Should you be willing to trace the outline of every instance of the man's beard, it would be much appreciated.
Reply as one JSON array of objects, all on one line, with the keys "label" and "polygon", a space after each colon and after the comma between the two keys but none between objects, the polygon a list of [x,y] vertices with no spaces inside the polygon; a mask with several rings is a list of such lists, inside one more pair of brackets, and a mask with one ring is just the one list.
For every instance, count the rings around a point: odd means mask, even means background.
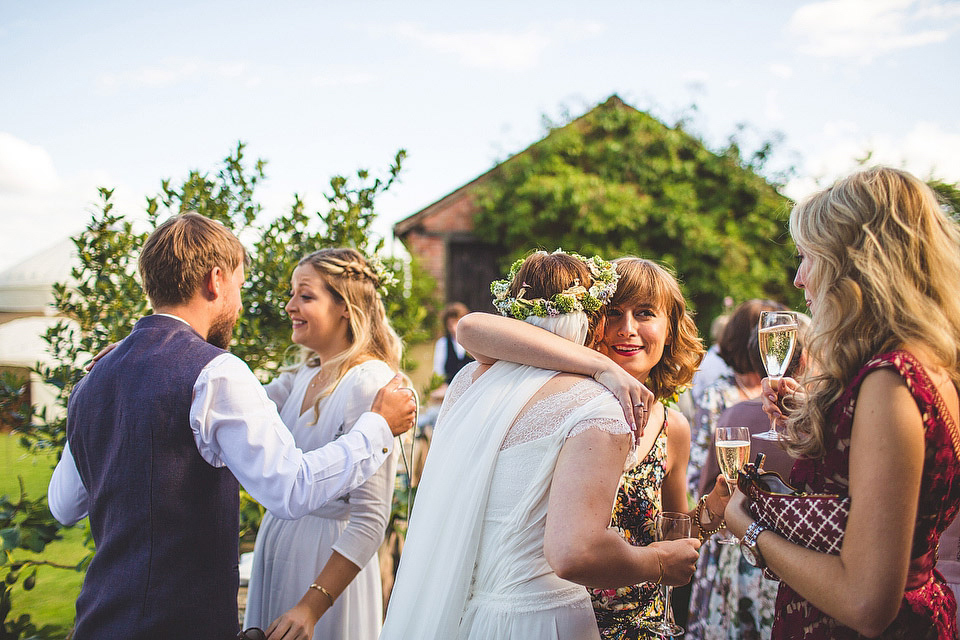
[{"label": "man's beard", "polygon": [[222,349],[227,349],[232,339],[232,333],[237,320],[236,314],[225,312],[215,318],[209,329],[206,341],[215,346]]}]

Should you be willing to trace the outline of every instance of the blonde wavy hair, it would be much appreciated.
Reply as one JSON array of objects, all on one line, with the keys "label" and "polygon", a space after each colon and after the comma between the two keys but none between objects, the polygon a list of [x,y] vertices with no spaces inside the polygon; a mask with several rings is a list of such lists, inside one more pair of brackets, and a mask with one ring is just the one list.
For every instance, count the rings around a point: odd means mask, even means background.
[{"label": "blonde wavy hair", "polygon": [[298,266],[310,265],[322,277],[327,288],[336,301],[346,304],[349,312],[348,327],[349,347],[329,360],[321,363],[317,353],[302,347],[299,365],[322,366],[337,373],[321,390],[314,405],[315,412],[319,412],[319,402],[331,393],[349,369],[365,360],[376,359],[384,361],[395,371],[399,370],[402,353],[402,342],[388,320],[383,302],[378,292],[379,279],[360,252],[351,248],[329,248],[313,252],[300,260]]},{"label": "blonde wavy hair", "polygon": [[909,344],[923,346],[938,365],[945,367],[955,385],[960,383],[960,289],[960,226],[946,214],[933,191],[923,182],[905,171],[882,167],[857,172],[797,204],[790,214],[789,229],[802,257],[811,262],[806,280],[814,311],[805,346],[811,362],[804,380],[808,394],[796,402],[787,424],[788,451],[795,456],[819,457],[825,454],[825,433],[829,411],[860,368],[873,357]]},{"label": "blonde wavy hair", "polygon": [[661,360],[653,367],[644,383],[658,399],[669,398],[691,382],[694,373],[702,360],[705,350],[693,319],[687,310],[686,303],[674,274],[666,268],[650,260],[629,256],[613,260],[619,277],[616,291],[607,308],[635,304],[648,304],[664,309],[669,319],[667,340]]}]

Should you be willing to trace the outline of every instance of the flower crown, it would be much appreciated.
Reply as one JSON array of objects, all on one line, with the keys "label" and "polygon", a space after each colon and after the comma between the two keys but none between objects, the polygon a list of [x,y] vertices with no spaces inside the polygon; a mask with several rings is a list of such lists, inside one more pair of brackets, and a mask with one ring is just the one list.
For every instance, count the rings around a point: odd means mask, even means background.
[{"label": "flower crown", "polygon": [[[525,282],[516,298],[508,297],[511,284],[525,259],[519,259],[512,265],[507,278],[491,282],[491,292],[494,298],[493,304],[503,316],[511,316],[517,319],[523,320],[530,316],[546,317],[579,311],[594,312],[611,299],[616,290],[618,275],[613,264],[597,256],[590,258],[572,252],[566,254],[583,262],[590,271],[591,281],[588,287],[576,280],[572,286],[548,299],[542,298],[530,299],[523,298],[527,286]],[[565,253],[559,248],[554,254]],[[538,255],[548,255],[543,250]]]},{"label": "flower crown", "polygon": [[376,286],[380,291],[381,295],[386,295],[387,291],[399,282],[399,280],[393,271],[387,267],[379,257],[375,255],[366,257],[367,265],[376,277]]}]

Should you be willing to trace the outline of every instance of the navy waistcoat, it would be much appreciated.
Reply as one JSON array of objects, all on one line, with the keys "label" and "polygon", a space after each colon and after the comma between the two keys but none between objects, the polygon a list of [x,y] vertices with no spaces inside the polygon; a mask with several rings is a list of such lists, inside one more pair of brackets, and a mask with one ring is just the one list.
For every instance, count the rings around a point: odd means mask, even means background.
[{"label": "navy waistcoat", "polygon": [[239,627],[237,603],[239,502],[237,481],[227,468],[214,468],[200,456],[188,421],[194,385],[203,367],[224,351],[204,341],[190,326],[174,318],[155,315],[142,318],[127,338],[103,359],[76,385],[68,404],[68,440],[89,499],[89,518],[96,549],[77,602],[75,640],[189,638],[212,640],[234,638]]},{"label": "navy waistcoat", "polygon": [[449,384],[457,373],[467,364],[474,359],[466,352],[462,357],[458,356],[454,346],[454,342],[452,336],[447,332],[445,336],[447,351],[446,359],[444,365],[444,369],[446,381]]}]

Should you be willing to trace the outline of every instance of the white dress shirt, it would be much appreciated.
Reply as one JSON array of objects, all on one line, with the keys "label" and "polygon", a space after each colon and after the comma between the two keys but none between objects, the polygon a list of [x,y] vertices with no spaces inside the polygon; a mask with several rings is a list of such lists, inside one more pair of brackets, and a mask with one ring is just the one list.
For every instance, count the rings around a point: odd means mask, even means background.
[{"label": "white dress shirt", "polygon": [[[277,517],[287,519],[299,518],[360,485],[377,471],[393,450],[393,436],[383,416],[370,412],[364,413],[350,432],[322,447],[306,453],[297,448],[291,434],[280,418],[277,409],[249,367],[235,355],[227,353],[216,357],[203,368],[194,385],[190,414],[190,424],[198,451],[205,461],[215,467],[227,467],[252,497]],[[88,494],[82,482],[68,443],[49,483],[48,500],[51,513],[64,525],[74,524],[88,514]]]}]

